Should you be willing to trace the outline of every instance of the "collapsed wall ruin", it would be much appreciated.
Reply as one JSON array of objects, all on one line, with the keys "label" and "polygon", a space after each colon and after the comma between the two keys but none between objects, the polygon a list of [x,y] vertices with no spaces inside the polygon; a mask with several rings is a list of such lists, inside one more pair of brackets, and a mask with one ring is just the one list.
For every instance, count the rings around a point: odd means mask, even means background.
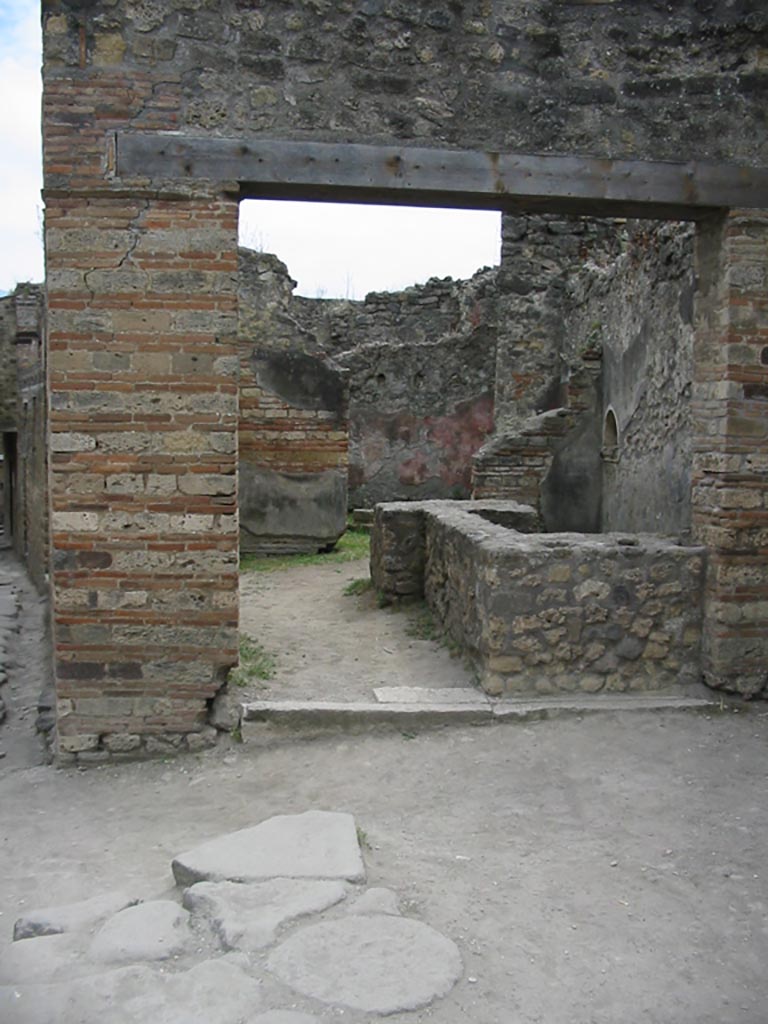
[{"label": "collapsed wall ruin", "polygon": [[333,543],[345,529],[347,508],[369,507],[379,501],[433,497],[468,498],[471,492],[471,458],[493,429],[493,385],[495,370],[495,334],[496,270],[485,268],[468,281],[437,280],[392,293],[371,293],[362,301],[314,299],[294,295],[287,267],[274,255],[240,250],[238,331],[241,356],[239,447],[240,543],[243,551],[316,550]]},{"label": "collapsed wall ruin", "polygon": [[[690,226],[528,215],[503,217],[501,266],[480,271],[469,281],[436,280],[395,293],[372,293],[362,302],[294,297],[287,268],[273,255],[240,252],[240,340],[249,359],[268,350],[330,356],[349,389],[348,421],[338,425],[349,434],[347,505],[352,508],[386,501],[505,496],[535,504],[547,529],[683,532],[690,529],[691,408],[694,269]],[[241,383],[240,470],[242,546],[252,550],[250,463],[268,466],[275,456],[264,432],[248,436],[250,381],[247,361]],[[294,423],[272,419],[271,430],[305,474],[335,470],[337,483],[346,473],[346,463],[323,461],[314,436],[303,436]],[[300,495],[309,522],[322,523],[327,500],[322,489],[316,502],[305,483]],[[610,451],[604,440],[606,419],[615,418],[621,441]],[[280,491],[282,509],[292,502],[290,484]],[[273,482],[262,485],[262,495],[271,494]]]},{"label": "collapsed wall ruin", "polygon": [[[651,4],[470,0],[436,8],[379,1],[360,3],[176,0],[160,5],[107,0],[48,0],[43,4],[45,229],[49,352],[51,557],[59,756],[85,759],[193,745],[203,737],[208,709],[237,658],[237,434],[238,430],[237,209],[240,199],[259,196],[434,203],[525,212],[695,221],[696,276],[692,348],[690,496],[692,536],[707,549],[700,670],[707,683],[749,695],[765,693],[768,653],[767,330],[766,48],[768,21],[762,2]],[[523,446],[544,462],[555,459],[561,439],[532,426]],[[558,412],[533,380],[530,413],[554,420]],[[619,452],[627,434],[616,411],[602,447]],[[574,392],[572,414],[580,416],[589,391],[589,366]],[[503,420],[496,395],[496,417],[503,437],[521,436],[517,421]],[[496,381],[505,380],[507,345],[499,331]]]},{"label": "collapsed wall ruin", "polygon": [[[474,458],[473,492],[476,497],[506,497],[536,505],[546,530],[625,530],[674,533],[689,531],[692,430],[694,257],[692,229],[687,225],[528,216],[502,218],[502,260],[499,272],[499,332],[495,403],[498,426],[495,435]],[[616,444],[606,442],[606,423],[616,421]]]}]

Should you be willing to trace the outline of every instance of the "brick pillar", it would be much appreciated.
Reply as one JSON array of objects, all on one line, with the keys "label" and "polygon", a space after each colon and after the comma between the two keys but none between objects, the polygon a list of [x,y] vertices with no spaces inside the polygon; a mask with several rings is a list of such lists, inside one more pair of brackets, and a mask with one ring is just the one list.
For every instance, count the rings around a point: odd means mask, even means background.
[{"label": "brick pillar", "polygon": [[237,659],[238,610],[236,460],[238,358],[236,346],[237,203],[214,194],[172,199],[65,194],[47,196],[46,239],[49,328],[50,472],[54,639],[59,753],[96,758],[115,753],[176,748],[204,727],[208,703]]},{"label": "brick pillar", "polygon": [[700,226],[697,235],[697,271],[699,282],[695,347],[693,507],[693,526],[696,537],[710,549],[705,598],[704,641],[705,680],[711,685],[750,696],[768,696],[768,216],[734,210],[730,215]]}]

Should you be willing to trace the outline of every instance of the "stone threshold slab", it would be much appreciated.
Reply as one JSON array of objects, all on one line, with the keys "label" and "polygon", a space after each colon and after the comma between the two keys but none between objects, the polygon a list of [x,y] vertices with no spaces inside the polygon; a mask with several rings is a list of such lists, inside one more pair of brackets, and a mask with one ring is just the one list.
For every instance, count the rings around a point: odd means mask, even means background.
[{"label": "stone threshold slab", "polygon": [[335,702],[309,701],[270,701],[266,700],[242,704],[242,722],[269,722],[283,725],[300,726],[304,724],[330,726],[393,724],[398,726],[412,724],[440,724],[447,721],[473,724],[477,722],[490,721],[493,717],[490,705],[486,702],[480,705],[436,703],[381,703],[377,701]]},{"label": "stone threshold slab", "polygon": [[398,686],[400,687],[375,687],[373,692],[377,702],[384,704],[410,704],[466,705],[487,708],[493,701],[479,689],[467,687],[448,687],[438,688]]},{"label": "stone threshold slab", "polygon": [[614,695],[586,695],[484,700],[480,703],[447,703],[442,700],[430,703],[364,701],[348,702],[294,701],[257,701],[241,705],[241,726],[244,739],[263,740],[292,731],[304,734],[333,730],[362,731],[381,725],[394,727],[406,731],[412,728],[457,724],[487,725],[496,722],[532,720],[564,715],[622,711],[674,710],[715,710],[720,708],[720,700],[687,696],[618,694]]},{"label": "stone threshold slab", "polygon": [[495,700],[493,704],[493,718],[498,721],[517,718],[553,716],[562,713],[590,714],[603,712],[665,710],[714,710],[720,708],[720,700],[716,699],[675,695],[624,694],[607,695],[597,694],[593,695],[558,696],[536,698],[511,698]]}]

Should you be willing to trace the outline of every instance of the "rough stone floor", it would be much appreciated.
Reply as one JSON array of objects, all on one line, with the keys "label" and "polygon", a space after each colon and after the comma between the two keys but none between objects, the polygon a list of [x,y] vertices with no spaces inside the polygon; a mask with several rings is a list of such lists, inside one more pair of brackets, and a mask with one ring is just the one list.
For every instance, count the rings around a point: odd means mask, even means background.
[{"label": "rough stone floor", "polygon": [[43,607],[20,580],[20,630],[8,638],[8,719],[0,728],[0,887],[0,1020],[5,1024],[94,1024],[148,1021],[181,1024],[297,1024],[374,1021],[503,1024],[765,1024],[768,1001],[765,850],[768,839],[768,709],[758,705],[696,711],[623,711],[498,725],[285,739],[270,747],[222,742],[217,748],[173,760],[60,769],[42,763],[25,692],[39,690],[45,671],[40,631]]}]

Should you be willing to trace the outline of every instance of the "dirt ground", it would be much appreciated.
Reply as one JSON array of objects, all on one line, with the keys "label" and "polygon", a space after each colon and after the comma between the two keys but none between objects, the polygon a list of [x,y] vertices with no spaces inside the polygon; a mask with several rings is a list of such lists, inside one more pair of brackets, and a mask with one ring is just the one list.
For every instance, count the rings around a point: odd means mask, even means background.
[{"label": "dirt ground", "polygon": [[[29,715],[0,727],[0,745],[9,751],[0,766],[0,944],[9,941],[15,918],[25,909],[75,900],[118,888],[148,899],[171,891],[170,858],[204,840],[278,814],[317,808],[352,812],[361,831],[369,885],[388,886],[398,893],[403,911],[453,938],[462,952],[465,974],[449,996],[428,1009],[387,1018],[396,1023],[432,1021],[448,1024],[762,1024],[768,1020],[768,871],[764,862],[768,838],[768,710],[758,706],[718,713],[613,712],[530,723],[451,728],[414,735],[392,732],[283,743],[267,750],[227,743],[207,752],[178,759],[73,770],[40,764]],[[401,634],[402,612],[371,616],[372,632],[349,635],[369,611],[354,612],[356,598],[337,597],[336,583],[361,572],[347,565],[326,586],[327,597],[311,618],[298,613],[290,572],[245,586],[244,626],[256,622],[266,606],[284,609],[261,639],[282,666],[269,688],[317,686],[326,678],[349,694],[382,682],[416,685],[425,679],[421,643]],[[29,593],[11,686],[39,688],[44,662],[40,655],[40,609]],[[297,1002],[320,1020],[360,1024],[371,1017]],[[462,668],[446,655],[433,679]],[[333,620],[332,606],[343,608],[348,620]]]},{"label": "dirt ground", "polygon": [[373,700],[373,687],[398,685],[433,687],[472,686],[472,676],[460,658],[452,657],[448,649],[429,638],[430,623],[420,607],[379,608],[372,589],[359,594],[344,593],[351,583],[369,579],[368,561],[362,559],[340,564],[301,565],[282,571],[244,573],[241,580],[241,630],[258,641],[274,661],[274,676],[267,680],[257,680],[246,688],[248,699],[274,699]]}]

